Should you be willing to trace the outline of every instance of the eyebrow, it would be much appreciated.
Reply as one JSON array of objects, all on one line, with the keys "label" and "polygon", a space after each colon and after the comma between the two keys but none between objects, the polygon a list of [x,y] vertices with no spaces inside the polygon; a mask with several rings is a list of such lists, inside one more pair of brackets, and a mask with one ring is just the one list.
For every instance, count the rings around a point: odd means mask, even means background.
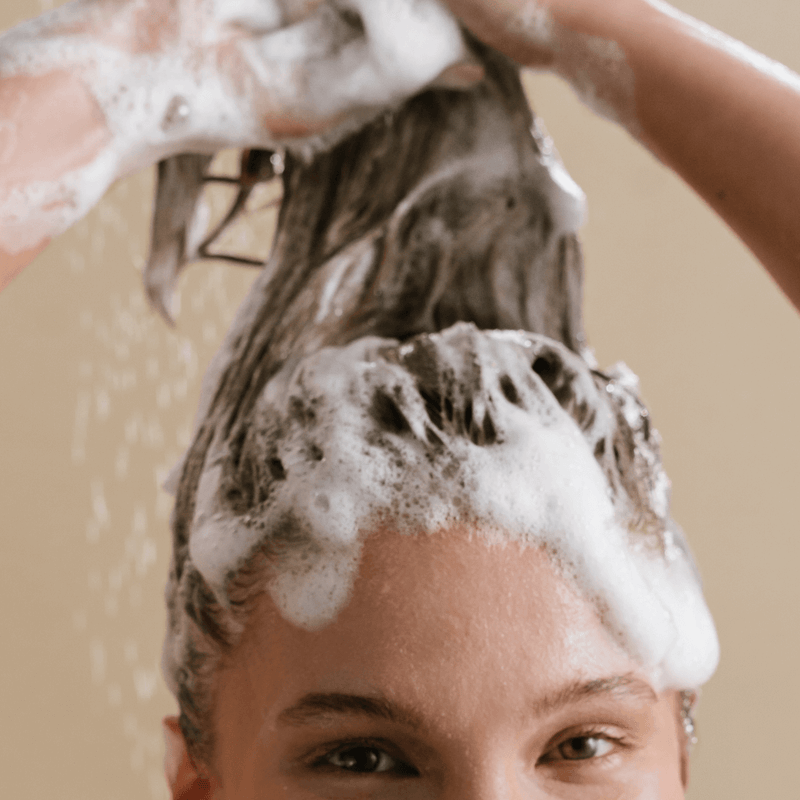
[{"label": "eyebrow", "polygon": [[648,682],[631,674],[627,674],[584,682],[576,682],[551,695],[542,697],[531,704],[530,708],[535,717],[543,717],[556,712],[568,706],[595,698],[607,697],[620,700],[637,700],[652,704],[658,702],[657,694]]},{"label": "eyebrow", "polygon": [[[298,726],[325,722],[337,716],[357,716],[383,720],[402,725],[418,731],[428,727],[420,714],[411,709],[398,704],[379,694],[367,696],[343,693],[308,693],[297,702],[283,710],[278,716],[277,721],[280,725]],[[659,701],[656,693],[648,683],[632,675],[624,675],[571,684],[551,695],[542,697],[529,706],[535,716],[540,717],[549,715],[567,706],[596,697],[632,698],[652,703]]]},{"label": "eyebrow", "polygon": [[342,693],[308,693],[296,703],[282,711],[278,717],[278,723],[288,725],[301,725],[324,721],[338,715],[361,716],[385,720],[419,730],[426,727],[421,715],[388,699],[382,695],[365,696]]}]

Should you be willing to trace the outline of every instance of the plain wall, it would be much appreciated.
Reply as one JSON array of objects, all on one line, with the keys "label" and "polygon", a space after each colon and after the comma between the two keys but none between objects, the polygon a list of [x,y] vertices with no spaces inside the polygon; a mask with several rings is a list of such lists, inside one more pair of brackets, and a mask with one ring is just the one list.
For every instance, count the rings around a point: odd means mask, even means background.
[{"label": "plain wall", "polygon": [[[160,716],[175,709],[157,671],[164,619],[162,593],[169,557],[168,516],[171,502],[158,485],[188,441],[201,375],[253,275],[217,264],[197,266],[182,280],[182,310],[172,331],[146,309],[139,274],[146,251],[153,177],[150,171],[119,183],[87,219],[57,241],[0,296],[0,609],[0,676],[0,787],[8,797],[123,800],[164,797]],[[735,800],[797,798],[793,749],[800,699],[797,677],[800,539],[797,518],[800,424],[800,318],[743,246],[692,193],[619,129],[592,116],[557,79],[536,75],[528,78],[532,97],[572,174],[588,194],[590,215],[584,234],[587,273],[586,328],[602,365],[624,360],[639,374],[652,417],[663,437],[666,464],[674,485],[674,511],[693,544],[722,640],[723,664],[703,694],[690,798]],[[799,70],[800,3],[795,0],[681,0],[679,6]],[[48,0],[2,0],[0,30],[39,12]],[[258,235],[268,242],[270,221]]]}]

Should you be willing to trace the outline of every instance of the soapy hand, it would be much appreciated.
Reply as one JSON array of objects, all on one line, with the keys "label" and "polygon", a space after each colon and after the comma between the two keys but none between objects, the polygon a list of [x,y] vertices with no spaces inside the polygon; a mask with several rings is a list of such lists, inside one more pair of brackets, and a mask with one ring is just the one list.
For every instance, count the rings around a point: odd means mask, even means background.
[{"label": "soapy hand", "polygon": [[351,130],[379,109],[399,102],[438,79],[467,82],[480,74],[465,46],[458,23],[438,0],[121,0],[77,0],[14,29],[0,39],[0,80],[7,74],[42,74],[61,69],[80,77],[95,99],[113,136],[121,172],[126,172],[186,150],[214,151],[226,147],[272,147],[340,129]]},{"label": "soapy hand", "polygon": [[[0,36],[0,249],[0,288],[40,250],[46,240],[58,235],[85,215],[116,178],[182,152],[212,153],[227,147],[274,149],[285,145],[303,149],[334,142],[386,107],[397,104],[428,85],[466,85],[483,74],[469,54],[458,23],[438,0],[75,0]],[[55,128],[62,133],[55,141],[48,133]]]},{"label": "soapy hand", "polygon": [[553,28],[553,7],[571,0],[514,0],[444,0],[450,10],[480,39],[519,63],[528,66],[547,66],[552,63],[556,47]]},{"label": "soapy hand", "polygon": [[605,0],[601,3],[594,0],[444,0],[449,9],[479,38],[519,63],[531,67],[559,68],[563,56],[569,56],[582,35],[604,18],[614,16],[626,6],[642,5],[643,0]]},{"label": "soapy hand", "polygon": [[[470,79],[470,58],[456,21],[437,0],[328,0],[130,0],[116,15],[115,28],[126,36],[121,45],[131,56],[126,80],[149,96],[149,109],[161,114],[159,133],[151,125],[149,161],[161,144],[159,157],[188,149],[216,150],[222,147],[271,147],[354,128],[381,108],[399,102],[444,75],[446,80]],[[121,116],[130,117],[129,106]]]},{"label": "soapy hand", "polygon": [[180,150],[185,139],[202,148],[241,144],[234,137],[245,136],[252,145],[260,138],[300,135],[321,124],[320,115],[313,115],[313,109],[291,108],[290,98],[280,96],[277,78],[295,77],[291,58],[286,60],[284,75],[278,76],[275,69],[270,70],[268,52],[259,60],[258,48],[277,33],[298,27],[318,9],[323,0],[155,0],[129,0],[115,15],[110,43],[119,32],[121,49],[130,53],[131,59],[124,77],[133,89],[148,95],[153,109],[161,112],[160,127],[172,151]]},{"label": "soapy hand", "polygon": [[448,6],[475,35],[523,66],[548,69],[568,81],[582,100],[598,114],[621,124],[635,134],[637,125],[633,97],[634,79],[625,55],[617,40],[619,32],[629,27],[628,17],[642,14],[651,0],[489,0],[445,0]]}]

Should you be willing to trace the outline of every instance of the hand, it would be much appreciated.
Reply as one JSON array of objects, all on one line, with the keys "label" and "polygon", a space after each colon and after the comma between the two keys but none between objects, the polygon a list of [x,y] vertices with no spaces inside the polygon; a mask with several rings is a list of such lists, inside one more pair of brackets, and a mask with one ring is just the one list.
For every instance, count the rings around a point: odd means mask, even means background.
[{"label": "hand", "polygon": [[431,83],[464,84],[481,77],[481,69],[470,57],[457,22],[437,0],[76,0],[0,35],[0,285],[10,278],[47,239],[60,234],[85,214],[117,177],[183,152],[209,153],[228,147],[271,149],[281,145],[310,146],[322,135],[328,143],[388,105],[396,104]]},{"label": "hand", "polygon": [[475,36],[522,65],[529,66],[549,66],[554,59],[552,0],[443,0],[449,8]]},{"label": "hand", "polygon": [[[445,75],[447,79],[477,77],[457,23],[437,0],[178,0],[130,0],[121,7],[110,0],[94,0],[96,6],[114,9],[110,27],[106,18],[97,35],[130,55],[129,63],[121,65],[131,89],[139,93],[148,109],[136,107],[109,90],[101,101],[120,121],[120,135],[134,117],[160,109],[160,132],[147,131],[148,161],[153,161],[153,151],[160,148],[159,157],[189,149],[215,150],[224,147],[269,147],[353,127],[377,110],[398,102]],[[101,94],[103,80],[96,78]]]},{"label": "hand", "polygon": [[637,130],[633,75],[624,48],[619,45],[620,36],[629,36],[649,14],[656,14],[655,3],[669,7],[660,0],[523,0],[444,0],[449,7],[476,36],[524,66],[546,68],[568,81],[581,99],[598,114],[623,125],[635,135]]},{"label": "hand", "polygon": [[640,13],[640,9],[648,5],[649,0],[534,0],[444,0],[449,9],[480,39],[524,66],[550,68],[560,72],[569,72],[572,66],[569,61],[584,58],[586,38],[606,38],[604,34],[612,32],[619,18]]}]

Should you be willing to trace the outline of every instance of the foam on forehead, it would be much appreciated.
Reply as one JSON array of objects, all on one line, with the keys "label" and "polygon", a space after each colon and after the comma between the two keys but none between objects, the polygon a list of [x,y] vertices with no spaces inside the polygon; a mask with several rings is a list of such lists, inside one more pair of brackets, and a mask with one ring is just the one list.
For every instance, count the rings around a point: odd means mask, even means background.
[{"label": "foam on forehead", "polygon": [[400,534],[414,534],[468,521],[478,534],[545,546],[597,609],[609,631],[664,686],[695,687],[712,674],[718,658],[717,640],[690,555],[668,512],[668,483],[661,469],[657,440],[628,372],[605,375],[591,371],[580,358],[552,340],[531,334],[481,331],[462,323],[442,333],[417,337],[405,343],[369,337],[342,348],[329,348],[287,366],[265,386],[245,434],[234,450],[207,465],[199,487],[189,553],[194,564],[220,599],[226,596],[226,582],[260,549],[274,559],[275,570],[268,589],[287,619],[308,629],[324,626],[346,605],[358,565],[362,537],[377,524],[388,519]]}]

